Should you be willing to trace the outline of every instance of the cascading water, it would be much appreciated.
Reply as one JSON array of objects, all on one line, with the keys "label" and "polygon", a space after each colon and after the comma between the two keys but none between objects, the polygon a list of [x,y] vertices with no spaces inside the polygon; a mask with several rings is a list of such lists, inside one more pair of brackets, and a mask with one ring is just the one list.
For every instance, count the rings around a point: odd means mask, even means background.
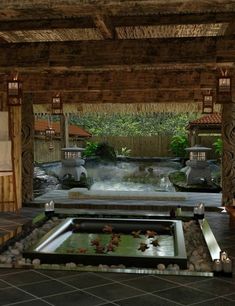
[{"label": "cascading water", "polygon": [[93,183],[91,187],[91,190],[130,191],[174,191],[174,188],[168,178],[168,174],[173,171],[174,171],[181,166],[177,163],[172,163],[159,162],[145,164],[141,162],[139,163],[118,162],[114,164],[99,164],[94,167],[87,167],[88,175],[93,179]]}]

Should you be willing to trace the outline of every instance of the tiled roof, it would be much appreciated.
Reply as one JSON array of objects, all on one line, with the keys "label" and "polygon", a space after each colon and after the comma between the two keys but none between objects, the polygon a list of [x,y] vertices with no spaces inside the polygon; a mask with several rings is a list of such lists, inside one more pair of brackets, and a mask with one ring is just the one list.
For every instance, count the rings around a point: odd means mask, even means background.
[{"label": "tiled roof", "polygon": [[[68,129],[69,133],[69,135],[74,135],[82,137],[91,137],[92,135],[88,132],[81,128],[75,125],[69,125]],[[48,121],[46,120],[35,120],[35,125],[34,127],[36,132],[41,132],[46,131],[44,130],[48,128]],[[52,128],[55,129],[55,133],[57,134],[60,133],[60,123],[58,122],[52,122],[51,125]]]},{"label": "tiled roof", "polygon": [[189,128],[190,126],[194,126],[211,125],[221,125],[221,114],[219,113],[212,113],[214,114],[209,114],[201,117],[189,123]]}]

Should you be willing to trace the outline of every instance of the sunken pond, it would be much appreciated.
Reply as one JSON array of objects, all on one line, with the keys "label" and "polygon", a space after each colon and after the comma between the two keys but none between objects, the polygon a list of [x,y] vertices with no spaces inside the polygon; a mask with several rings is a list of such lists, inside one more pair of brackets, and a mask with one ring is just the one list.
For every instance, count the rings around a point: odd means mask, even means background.
[{"label": "sunken pond", "polygon": [[96,218],[67,218],[38,241],[38,243],[24,252],[24,257],[33,259],[37,258],[46,263],[66,263],[71,261],[77,263],[88,265],[97,265],[101,264],[112,265],[121,265],[139,267],[153,267],[160,263],[167,265],[172,264],[178,264],[179,268],[187,269],[187,258],[182,223],[180,220],[148,220],[104,218],[100,219]]}]

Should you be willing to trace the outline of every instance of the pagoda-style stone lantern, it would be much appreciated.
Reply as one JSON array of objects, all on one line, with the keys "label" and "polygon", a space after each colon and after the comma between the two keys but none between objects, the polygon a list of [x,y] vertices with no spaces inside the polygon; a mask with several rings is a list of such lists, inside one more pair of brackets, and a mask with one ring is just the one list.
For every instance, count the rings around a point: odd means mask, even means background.
[{"label": "pagoda-style stone lantern", "polygon": [[185,164],[189,167],[186,171],[187,183],[187,185],[209,185],[212,183],[211,180],[211,173],[208,161],[206,159],[206,152],[207,152],[211,150],[211,148],[203,147],[204,146],[195,145],[195,146],[188,148],[186,148],[186,151],[190,152],[190,159]]},{"label": "pagoda-style stone lantern", "polygon": [[[64,152],[64,159],[62,159],[62,167],[61,169],[60,176],[64,182],[68,185],[70,182],[71,186],[66,186],[69,187],[79,187],[79,183],[77,182],[80,182],[85,185],[86,183],[87,176],[87,172],[85,168],[83,167],[85,163],[85,162],[81,155],[82,151],[84,151],[84,148],[76,147],[77,146],[73,147],[62,148],[62,152]],[[78,183],[77,185],[75,184]]]}]

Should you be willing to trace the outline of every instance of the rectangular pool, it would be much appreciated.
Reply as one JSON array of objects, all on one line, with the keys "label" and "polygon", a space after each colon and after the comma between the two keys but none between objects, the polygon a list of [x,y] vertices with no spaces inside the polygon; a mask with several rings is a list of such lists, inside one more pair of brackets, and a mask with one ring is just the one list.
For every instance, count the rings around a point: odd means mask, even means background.
[{"label": "rectangular pool", "polygon": [[160,263],[167,264],[177,264],[183,269],[187,269],[187,258],[182,224],[181,220],[141,219],[94,218],[68,218],[61,221],[59,225],[54,228],[38,241],[35,245],[24,252],[24,257],[32,259],[39,258],[41,263],[58,264],[63,264],[73,262],[77,264],[92,265],[124,265],[127,267],[155,267]]}]

